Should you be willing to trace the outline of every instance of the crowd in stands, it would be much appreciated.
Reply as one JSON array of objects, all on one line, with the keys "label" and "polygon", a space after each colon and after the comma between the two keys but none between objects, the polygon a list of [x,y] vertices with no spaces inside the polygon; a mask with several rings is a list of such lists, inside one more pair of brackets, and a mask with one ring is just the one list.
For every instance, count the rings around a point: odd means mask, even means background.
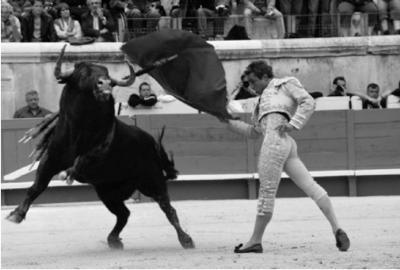
[{"label": "crowd in stands", "polygon": [[[256,27],[267,27],[264,21],[272,21],[279,38],[344,36],[400,34],[400,0],[162,0],[16,0],[2,0],[1,10],[2,14],[2,42],[46,42],[67,41],[80,43],[99,41],[105,42],[122,41],[165,27],[189,30],[207,39],[248,39],[256,21],[262,23]],[[225,27],[230,19],[229,28]]]}]

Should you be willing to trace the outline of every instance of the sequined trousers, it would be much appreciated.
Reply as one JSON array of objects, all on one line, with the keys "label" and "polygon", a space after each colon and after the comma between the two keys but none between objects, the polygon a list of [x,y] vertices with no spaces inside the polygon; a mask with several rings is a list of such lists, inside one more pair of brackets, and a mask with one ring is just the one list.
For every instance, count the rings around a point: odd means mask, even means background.
[{"label": "sequined trousers", "polygon": [[297,146],[295,140],[285,132],[281,137],[277,129],[278,126],[288,123],[287,117],[279,113],[270,113],[262,118],[260,124],[264,137],[262,145],[259,153],[258,168],[260,183],[257,210],[257,215],[265,215],[265,213],[273,213],[275,199],[281,176],[283,169],[287,172],[296,185],[304,191],[308,195],[315,200],[317,200],[326,194],[326,191],[320,186],[314,180],[299,158],[297,152]]}]

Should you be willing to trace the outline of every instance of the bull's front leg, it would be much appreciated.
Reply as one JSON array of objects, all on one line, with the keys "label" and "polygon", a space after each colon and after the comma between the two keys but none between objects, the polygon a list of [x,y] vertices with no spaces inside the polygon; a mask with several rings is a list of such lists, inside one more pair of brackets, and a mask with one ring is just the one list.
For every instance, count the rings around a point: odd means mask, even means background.
[{"label": "bull's front leg", "polygon": [[60,172],[59,176],[61,180],[65,180],[70,186],[72,184],[74,180],[78,180],[82,182],[84,180],[85,176],[85,171],[86,173],[91,170],[90,169],[99,164],[101,159],[99,157],[99,151],[96,147],[88,153],[84,155],[78,156],[76,157],[72,166],[65,170],[61,172]]},{"label": "bull's front leg", "polygon": [[27,211],[28,213],[29,208],[33,202],[47,187],[50,181],[55,174],[60,170],[58,166],[50,161],[47,152],[42,158],[37,171],[35,180],[32,186],[28,189],[25,197],[22,203],[7,216],[7,219],[15,223],[19,223],[25,218]]},{"label": "bull's front leg", "polygon": [[78,173],[77,171],[80,166],[81,157],[79,155],[74,161],[74,162],[73,166],[72,166],[67,169],[60,172],[59,175],[60,180],[62,180],[66,181],[67,184],[70,185],[73,183],[74,179],[77,179],[78,175]]}]

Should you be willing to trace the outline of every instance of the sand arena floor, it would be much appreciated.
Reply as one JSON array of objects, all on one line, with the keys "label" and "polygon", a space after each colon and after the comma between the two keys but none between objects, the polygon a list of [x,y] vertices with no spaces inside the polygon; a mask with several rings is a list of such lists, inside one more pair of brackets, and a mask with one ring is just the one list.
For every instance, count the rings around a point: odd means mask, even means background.
[{"label": "sand arena floor", "polygon": [[309,198],[281,198],[277,200],[275,214],[272,222],[268,228],[263,242],[264,254],[236,254],[232,253],[234,245],[247,240],[253,227],[256,200],[183,201],[173,202],[185,230],[190,233],[196,244],[196,249],[184,250],[178,242],[175,231],[159,208],[155,203],[127,203],[131,213],[130,220],[121,235],[126,249],[120,251],[110,250],[106,244],[106,236],[114,224],[114,216],[99,203],[83,204],[39,205],[31,208],[25,221],[18,225],[3,220],[12,208],[2,207],[1,236],[1,268],[400,268],[400,196],[382,197],[337,197],[331,198],[342,226],[350,236],[352,244],[348,252],[340,252],[336,249],[333,235],[328,224],[315,204]]}]

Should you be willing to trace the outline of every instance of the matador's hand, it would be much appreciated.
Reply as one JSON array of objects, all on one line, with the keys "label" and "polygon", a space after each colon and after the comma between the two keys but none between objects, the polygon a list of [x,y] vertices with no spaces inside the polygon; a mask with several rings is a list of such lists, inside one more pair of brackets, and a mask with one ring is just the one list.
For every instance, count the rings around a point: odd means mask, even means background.
[{"label": "matador's hand", "polygon": [[275,129],[278,130],[280,136],[282,136],[286,133],[284,132],[290,132],[296,128],[292,125],[288,123],[287,124],[281,125],[280,125]]}]

